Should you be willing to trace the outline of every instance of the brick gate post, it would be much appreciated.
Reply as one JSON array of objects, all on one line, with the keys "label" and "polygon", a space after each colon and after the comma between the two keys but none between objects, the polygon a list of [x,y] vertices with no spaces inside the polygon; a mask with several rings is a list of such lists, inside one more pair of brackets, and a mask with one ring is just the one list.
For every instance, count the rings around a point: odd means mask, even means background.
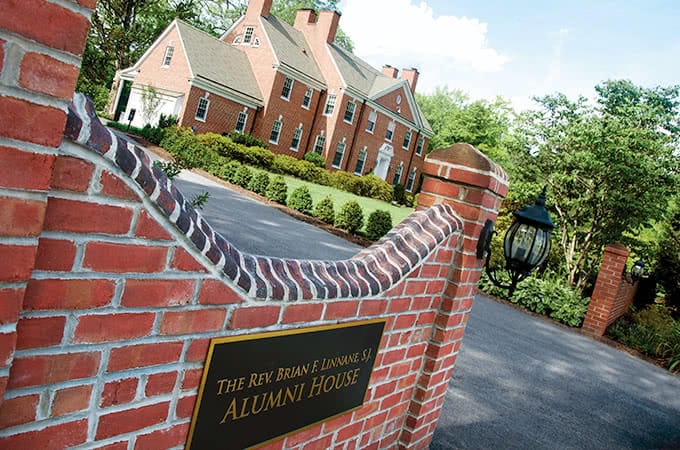
[{"label": "brick gate post", "polygon": [[463,222],[463,235],[456,252],[452,257],[452,263],[424,360],[423,367],[406,420],[406,426],[401,436],[400,443],[405,448],[425,448],[429,443],[435,429],[475,295],[483,261],[476,258],[476,248],[479,235],[486,220],[495,220],[502,201],[508,190],[508,178],[505,171],[472,146],[468,144],[456,144],[447,149],[435,150],[428,155],[424,167],[424,179],[419,199],[419,209],[443,203],[451,204]]},{"label": "brick gate post", "polygon": [[38,237],[42,231],[51,180],[66,121],[67,107],[73,95],[92,13],[96,0],[63,0],[56,2],[41,0],[0,0],[0,134],[0,405],[2,402],[15,348],[18,317],[22,307],[25,289],[38,256]]}]

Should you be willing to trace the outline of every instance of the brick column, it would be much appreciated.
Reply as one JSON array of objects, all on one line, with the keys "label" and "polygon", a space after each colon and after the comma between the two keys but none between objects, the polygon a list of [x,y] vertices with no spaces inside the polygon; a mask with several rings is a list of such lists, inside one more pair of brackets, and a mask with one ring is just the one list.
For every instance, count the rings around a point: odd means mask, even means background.
[{"label": "brick column", "polygon": [[611,244],[605,247],[602,262],[596,283],[584,321],[582,331],[586,334],[597,336],[603,336],[607,328],[617,317],[614,316],[619,291],[629,252],[627,248],[621,244]]},{"label": "brick column", "polygon": [[503,169],[491,161],[483,154],[469,144],[456,144],[449,148],[437,150],[429,154],[424,165],[424,179],[419,199],[419,209],[442,203],[451,204],[463,222],[463,232],[449,272],[448,278],[427,348],[423,366],[400,440],[404,448],[424,448],[429,444],[437,422],[456,360],[477,287],[483,261],[476,258],[476,248],[479,235],[487,219],[495,220],[503,199],[508,192],[508,178]]},{"label": "brick column", "polygon": [[38,238],[43,226],[52,171],[65,126],[67,106],[73,95],[95,0],[61,0],[57,2],[42,0],[0,0],[0,110],[0,222],[0,405],[3,398],[15,347],[17,320],[22,307],[25,288],[34,266],[38,245]]}]

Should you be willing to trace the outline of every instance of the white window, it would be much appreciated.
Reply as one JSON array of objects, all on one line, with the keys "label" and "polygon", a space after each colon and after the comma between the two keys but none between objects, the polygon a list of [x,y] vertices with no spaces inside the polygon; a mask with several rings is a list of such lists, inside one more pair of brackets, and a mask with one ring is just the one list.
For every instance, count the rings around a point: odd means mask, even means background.
[{"label": "white window", "polygon": [[298,151],[302,134],[302,124],[298,124],[300,125],[294,130],[294,132],[290,148],[291,150]]},{"label": "white window", "polygon": [[336,95],[334,94],[329,94],[327,98],[323,114],[328,116],[333,114],[334,109],[336,101]]},{"label": "white window", "polygon": [[293,85],[293,79],[287,77],[284,81],[283,87],[282,89],[281,98],[282,98],[289,101],[290,97]]},{"label": "white window", "polygon": [[420,156],[422,153],[424,145],[424,137],[420,137],[417,142],[416,151],[416,155]]},{"label": "white window", "polygon": [[312,88],[308,88],[303,98],[301,106],[306,109],[309,109],[311,102],[313,94],[313,90]]},{"label": "white window", "polygon": [[393,185],[395,185],[395,186],[400,183],[402,175],[403,169],[403,161],[396,167],[393,181]]},{"label": "white window", "polygon": [[376,111],[372,111],[369,115],[367,124],[366,129],[366,131],[372,134],[375,128],[376,123],[377,119],[377,113]]},{"label": "white window", "polygon": [[352,102],[353,101],[348,101],[346,106],[346,110],[344,116],[344,121],[350,124],[354,121],[353,120],[356,108],[356,103]]},{"label": "white window", "polygon": [[405,134],[403,144],[403,148],[408,150],[408,149],[410,145],[412,135],[412,131],[411,130],[407,130]]},{"label": "white window", "polygon": [[195,119],[200,121],[205,122],[207,115],[209,107],[210,101],[205,97],[201,97],[198,102],[197,109],[195,115]]},{"label": "white window", "polygon": [[365,147],[359,152],[355,169],[354,173],[357,175],[361,176],[363,173],[363,171],[367,154],[367,147]]},{"label": "white window", "polygon": [[163,60],[162,67],[166,67],[170,65],[174,52],[174,47],[170,45],[166,48]]},{"label": "white window", "polygon": [[332,163],[332,167],[337,168],[341,168],[342,164],[342,160],[343,160],[346,147],[346,142],[344,137],[343,140],[336,145],[336,150],[334,158]]},{"label": "white window", "polygon": [[322,133],[316,137],[314,146],[313,151],[318,154],[322,155],[323,153],[325,142],[325,135],[324,137]]},{"label": "white window", "polygon": [[413,168],[409,175],[406,186],[406,190],[411,193],[413,189],[416,176],[416,170],[417,169]]},{"label": "white window", "polygon": [[393,121],[389,123],[386,131],[385,138],[388,142],[391,142],[394,134],[395,127],[396,125],[394,121]]},{"label": "white window", "polygon": [[247,122],[248,116],[247,112],[243,111],[238,113],[237,123],[236,124],[235,131],[239,133],[244,133],[246,124]]},{"label": "white window", "polygon": [[243,40],[244,43],[247,44],[251,43],[253,37],[254,31],[254,27],[250,26],[246,27]]},{"label": "white window", "polygon": [[279,139],[282,127],[282,122],[279,118],[279,120],[274,121],[271,132],[269,140],[270,143],[274,144],[278,144]]}]

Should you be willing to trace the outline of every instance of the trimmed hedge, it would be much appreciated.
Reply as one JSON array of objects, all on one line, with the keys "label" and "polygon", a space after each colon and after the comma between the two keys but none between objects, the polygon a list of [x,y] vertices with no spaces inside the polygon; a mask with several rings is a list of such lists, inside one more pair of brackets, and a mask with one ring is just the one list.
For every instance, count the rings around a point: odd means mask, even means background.
[{"label": "trimmed hedge", "polygon": [[313,213],[314,216],[324,222],[330,224],[334,224],[335,218],[334,204],[331,196],[327,196],[320,200],[314,208]]},{"label": "trimmed hedge", "polygon": [[335,219],[335,225],[340,228],[352,233],[353,233],[362,228],[364,220],[362,207],[355,201],[348,201],[342,206]]},{"label": "trimmed hedge", "polygon": [[366,234],[368,238],[375,241],[379,239],[389,232],[392,228],[392,218],[389,212],[384,210],[376,210],[369,215],[366,227]]},{"label": "trimmed hedge", "polygon": [[219,173],[223,164],[222,158],[261,168],[280,174],[290,175],[313,183],[335,187],[360,196],[372,198],[388,202],[392,201],[392,186],[375,175],[370,174],[360,177],[344,171],[331,172],[317,165],[322,161],[315,157],[309,157],[312,161],[298,159],[285,155],[277,155],[267,149],[260,147],[249,147],[235,142],[228,137],[213,133],[208,133],[195,136],[189,128],[169,128],[166,132],[162,145],[189,168],[200,167],[215,173]]},{"label": "trimmed hedge", "polygon": [[311,214],[313,205],[312,197],[307,186],[300,186],[293,191],[287,203],[289,207],[305,214]]}]

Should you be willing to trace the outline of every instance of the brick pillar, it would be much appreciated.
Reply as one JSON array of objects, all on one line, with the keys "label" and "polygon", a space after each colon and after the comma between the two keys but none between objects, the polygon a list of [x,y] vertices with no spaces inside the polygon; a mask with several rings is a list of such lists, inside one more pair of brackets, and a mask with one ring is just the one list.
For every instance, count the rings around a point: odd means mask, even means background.
[{"label": "brick pillar", "polygon": [[38,247],[38,238],[43,225],[52,170],[64,130],[67,106],[73,94],[90,22],[90,16],[96,0],[63,0],[56,2],[41,0],[0,0],[0,134],[0,405],[3,398],[15,347],[17,322],[22,306],[25,287],[33,269]]},{"label": "brick pillar", "polygon": [[595,336],[603,336],[607,327],[618,317],[613,317],[615,307],[618,294],[629,253],[626,247],[621,244],[610,244],[605,248],[599,273],[582,328],[583,333]]},{"label": "brick pillar", "polygon": [[449,272],[447,283],[424,358],[424,364],[400,440],[401,445],[405,448],[425,448],[429,444],[437,422],[456,360],[477,287],[483,261],[476,258],[476,248],[479,235],[487,219],[495,220],[503,199],[508,192],[508,179],[503,169],[491,161],[483,154],[469,144],[456,144],[449,148],[437,150],[429,154],[424,165],[424,179],[419,199],[419,209],[445,202],[452,205],[463,222],[463,232]]}]

